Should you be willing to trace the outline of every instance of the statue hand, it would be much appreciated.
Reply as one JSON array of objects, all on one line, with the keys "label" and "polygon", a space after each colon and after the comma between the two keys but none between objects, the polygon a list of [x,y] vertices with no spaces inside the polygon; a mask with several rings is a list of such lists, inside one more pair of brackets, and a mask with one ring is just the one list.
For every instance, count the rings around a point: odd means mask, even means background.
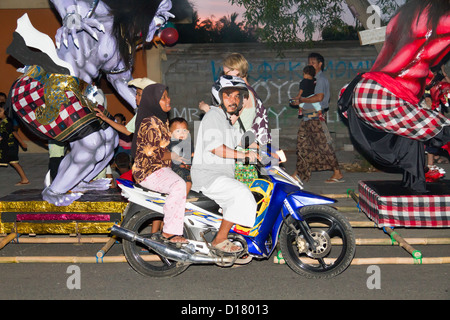
[{"label": "statue hand", "polygon": [[66,15],[63,20],[63,24],[62,28],[58,29],[57,33],[55,37],[56,43],[57,48],[59,49],[62,41],[66,48],[68,47],[68,42],[69,34],[71,34],[73,39],[74,44],[79,50],[79,40],[78,31],[85,31],[96,40],[98,41],[97,31],[93,30],[96,29],[104,33],[105,31],[104,26],[98,20],[91,18],[82,18],[81,15],[76,12],[73,12]]}]

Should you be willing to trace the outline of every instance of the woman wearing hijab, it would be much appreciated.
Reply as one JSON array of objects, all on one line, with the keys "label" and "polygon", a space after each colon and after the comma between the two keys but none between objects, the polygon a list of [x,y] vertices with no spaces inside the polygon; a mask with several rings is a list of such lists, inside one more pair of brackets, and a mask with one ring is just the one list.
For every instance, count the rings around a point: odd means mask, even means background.
[{"label": "woman wearing hijab", "polygon": [[164,217],[163,221],[164,223],[161,235],[162,239],[174,243],[187,243],[187,240],[182,236],[183,232],[183,226],[186,198],[186,182],[170,168],[171,164],[171,157],[170,153],[166,148],[170,142],[170,136],[168,114],[170,110],[170,98],[168,94],[168,87],[158,83],[147,86],[143,91],[140,105],[136,120],[136,128],[139,128],[137,133],[133,137],[131,153],[135,155],[132,170],[135,181],[144,187],[155,191],[168,194],[163,209]]}]

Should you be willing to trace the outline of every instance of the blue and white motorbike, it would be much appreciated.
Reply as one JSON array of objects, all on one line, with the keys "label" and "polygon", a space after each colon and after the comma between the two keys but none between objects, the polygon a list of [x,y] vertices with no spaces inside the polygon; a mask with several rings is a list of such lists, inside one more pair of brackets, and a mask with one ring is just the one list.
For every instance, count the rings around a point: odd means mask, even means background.
[{"label": "blue and white motorbike", "polygon": [[143,275],[155,277],[168,277],[180,274],[192,264],[214,264],[224,267],[248,263],[253,259],[268,259],[276,249],[278,243],[286,264],[298,274],[311,278],[331,278],[341,273],[351,264],[355,251],[355,239],[350,224],[337,210],[330,206],[335,200],[304,191],[301,183],[285,172],[273,158],[265,157],[263,161],[265,165],[259,163],[260,178],[254,180],[250,187],[258,205],[255,225],[251,228],[235,225],[228,236],[233,243],[242,247],[242,251],[236,254],[224,254],[213,249],[210,245],[219,228],[222,219],[220,207],[212,200],[199,193],[191,192],[188,197],[184,225],[184,236],[189,240],[189,244],[181,246],[163,242],[151,232],[151,224],[157,220],[162,220],[165,195],[145,189],[128,181],[122,180],[120,186],[122,193],[129,201],[121,226],[114,225],[111,230],[111,234],[124,239],[123,246],[124,254],[128,262],[134,270]]}]

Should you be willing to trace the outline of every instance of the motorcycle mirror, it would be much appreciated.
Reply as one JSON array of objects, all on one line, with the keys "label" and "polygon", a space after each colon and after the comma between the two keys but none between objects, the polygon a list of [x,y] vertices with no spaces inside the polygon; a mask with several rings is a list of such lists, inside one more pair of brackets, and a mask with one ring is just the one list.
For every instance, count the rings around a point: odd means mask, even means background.
[{"label": "motorcycle mirror", "polygon": [[246,131],[242,137],[241,140],[241,147],[245,149],[247,149],[252,143],[256,141],[256,137],[254,133],[251,131]]},{"label": "motorcycle mirror", "polygon": [[279,158],[279,162],[282,163],[287,161],[286,155],[285,154],[283,150],[277,150],[276,153]]}]

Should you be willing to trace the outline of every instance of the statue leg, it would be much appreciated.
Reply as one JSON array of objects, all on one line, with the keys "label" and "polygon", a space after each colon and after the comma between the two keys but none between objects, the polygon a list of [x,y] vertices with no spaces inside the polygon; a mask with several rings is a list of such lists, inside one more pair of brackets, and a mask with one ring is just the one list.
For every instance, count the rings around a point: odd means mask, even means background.
[{"label": "statue leg", "polygon": [[110,188],[111,180],[110,178],[106,178],[98,179],[94,180],[98,175],[109,163],[114,155],[114,150],[118,143],[118,134],[113,128],[109,127],[103,132],[104,134],[105,143],[101,146],[105,148],[104,151],[105,156],[102,160],[96,163],[94,169],[76,186],[72,190],[72,192],[82,192],[90,190],[106,190]]},{"label": "statue leg", "polygon": [[75,141],[70,144],[71,150],[63,159],[58,170],[58,173],[51,185],[42,191],[43,199],[50,203],[60,206],[68,205],[80,197],[82,193],[66,193],[81,182],[87,185],[91,178],[97,176],[100,171],[104,168],[113,156],[114,148],[118,140],[117,133],[111,128],[95,132],[79,140]]}]

